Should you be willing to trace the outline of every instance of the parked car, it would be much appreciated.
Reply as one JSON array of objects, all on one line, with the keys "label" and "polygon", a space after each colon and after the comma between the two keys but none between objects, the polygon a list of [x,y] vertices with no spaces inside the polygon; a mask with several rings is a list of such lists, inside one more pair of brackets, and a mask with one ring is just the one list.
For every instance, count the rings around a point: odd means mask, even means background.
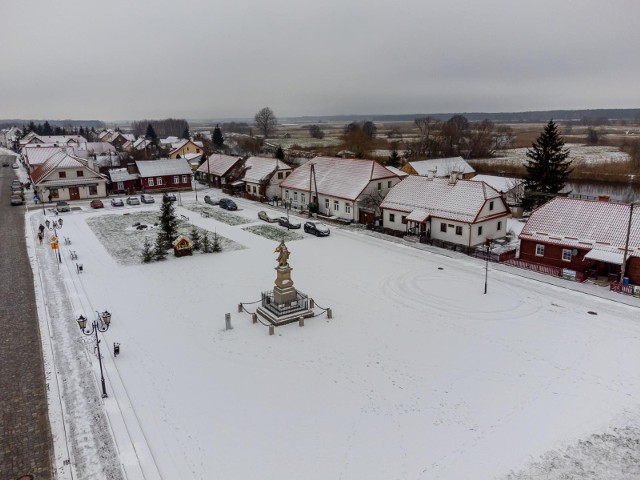
[{"label": "parked car", "polygon": [[112,198],[110,204],[111,202],[111,206],[116,207],[120,207],[124,206],[124,203],[121,198]]},{"label": "parked car", "polygon": [[64,201],[57,201],[56,204],[56,210],[59,212],[70,212],[70,206],[68,202]]},{"label": "parked car", "polygon": [[224,198],[219,200],[219,206],[222,208],[229,210],[237,210],[237,206],[233,200],[226,198]]},{"label": "parked car", "polygon": [[23,185],[21,181],[19,180],[13,180],[12,183],[12,189],[16,189],[23,190]]},{"label": "parked car", "polygon": [[11,205],[22,205],[23,203],[23,198],[19,195],[11,195]]},{"label": "parked car", "polygon": [[91,209],[92,208],[96,209],[103,208],[104,208],[104,206],[103,202],[99,199],[95,199],[90,202]]},{"label": "parked car", "polygon": [[164,197],[166,197],[169,202],[175,202],[177,199],[174,193],[166,193],[165,192]]},{"label": "parked car", "polygon": [[269,216],[267,212],[263,211],[259,211],[258,214],[259,219],[260,219],[267,222],[272,223],[278,222],[278,218],[274,218]]},{"label": "parked car", "polygon": [[285,227],[289,229],[297,229],[301,227],[301,224],[290,220],[286,217],[280,217],[278,220],[279,225]]},{"label": "parked car", "polygon": [[2,166],[4,167],[8,167],[10,166],[10,162],[8,160],[4,160]]},{"label": "parked car", "polygon": [[19,164],[18,163],[14,163],[13,165],[12,163],[12,167],[13,169],[17,169],[19,168]]},{"label": "parked car", "polygon": [[18,186],[12,186],[12,195],[18,195],[24,198],[24,194],[22,188]]},{"label": "parked car", "polygon": [[212,205],[217,205],[219,204],[219,200],[218,198],[207,195],[204,198],[205,203]]},{"label": "parked car", "polygon": [[330,232],[329,228],[324,224],[320,222],[312,221],[307,221],[304,225],[304,230],[306,233],[310,233],[320,237],[323,236],[329,236]]},{"label": "parked car", "polygon": [[126,201],[127,205],[140,205],[140,202],[137,197],[128,197]]},{"label": "parked car", "polygon": [[140,198],[141,202],[144,203],[154,203],[155,201],[155,200],[151,195],[147,194],[142,194]]}]

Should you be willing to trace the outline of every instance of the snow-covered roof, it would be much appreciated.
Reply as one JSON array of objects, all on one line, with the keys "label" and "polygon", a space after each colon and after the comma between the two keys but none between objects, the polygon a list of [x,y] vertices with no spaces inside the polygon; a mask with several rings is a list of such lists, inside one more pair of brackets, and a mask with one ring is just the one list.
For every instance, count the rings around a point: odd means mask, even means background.
[{"label": "snow-covered roof", "polygon": [[249,157],[245,162],[245,166],[246,170],[242,181],[253,183],[260,183],[276,171],[280,170],[283,171],[292,169],[288,165],[276,158],[258,157]]},{"label": "snow-covered roof", "polygon": [[523,184],[524,180],[519,178],[503,177],[488,175],[484,175],[480,174],[473,177],[471,180],[476,181],[483,181],[490,186],[496,190],[501,193],[505,193],[522,184]]},{"label": "snow-covered roof", "polygon": [[23,147],[22,153],[28,165],[33,168],[42,164],[53,155],[61,151],[71,150],[71,147],[65,147],[49,146],[51,147],[32,145]]},{"label": "snow-covered roof", "polygon": [[611,251],[596,249],[592,249],[583,257],[586,259],[591,259],[613,264],[620,265],[624,262],[624,254],[622,253]]},{"label": "snow-covered roof", "polygon": [[317,188],[318,194],[355,201],[371,181],[393,178],[397,176],[385,167],[372,160],[350,159],[331,157],[316,157],[294,170],[290,176],[282,182],[281,187],[286,189],[310,191],[310,174],[311,166],[314,165],[315,177],[313,188]]},{"label": "snow-covered roof", "polygon": [[404,179],[390,190],[380,207],[384,209],[396,210],[403,212],[413,212],[417,209],[428,212],[431,216],[472,223],[477,217],[487,200],[494,199],[503,199],[498,192],[484,183],[467,180],[458,180],[451,184],[447,178],[430,178],[412,175]]},{"label": "snow-covered roof", "polygon": [[[48,184],[53,183],[62,185],[70,182],[74,184],[85,183],[94,183],[97,181],[104,181],[104,178],[95,170],[89,167],[87,162],[73,155],[61,150],[50,157],[42,164],[31,172],[31,177],[34,184]],[[53,172],[68,169],[78,169],[83,171],[83,177],[63,178],[56,177],[54,178],[48,178]]]},{"label": "snow-covered roof", "polygon": [[238,161],[243,159],[236,156],[232,156],[219,154],[213,154],[202,163],[198,169],[199,172],[208,173],[219,176],[225,175]]},{"label": "snow-covered roof", "polygon": [[203,148],[203,142],[199,141],[195,141],[188,139],[184,139],[182,140],[171,144],[171,149],[170,154],[171,154],[183,148],[188,144],[190,143],[197,147],[201,149]]},{"label": "snow-covered roof", "polygon": [[112,182],[121,182],[138,179],[141,176],[137,173],[129,173],[127,168],[121,168],[117,169],[112,169],[108,172]]},{"label": "snow-covered roof", "polygon": [[386,168],[397,176],[401,178],[403,178],[409,175],[409,174],[395,167],[387,166],[386,167]]},{"label": "snow-covered roof", "polygon": [[[631,208],[630,204],[606,201],[588,200],[560,197],[556,197],[533,211],[519,237],[521,239],[536,241],[584,249],[596,248],[599,250],[620,253],[624,252]],[[629,255],[640,256],[640,205],[636,205],[633,210],[629,240]]]},{"label": "snow-covered roof", "polygon": [[158,159],[160,160],[137,161],[135,162],[142,178],[143,177],[163,176],[172,175],[190,175],[192,171],[188,162],[184,159]]},{"label": "snow-covered roof", "polygon": [[470,173],[474,173],[475,171],[462,157],[458,156],[459,157],[454,157],[434,159],[409,162],[412,168],[416,171],[418,175],[427,176],[430,170],[435,172],[435,177],[445,177],[450,175],[453,171],[460,172],[464,174]]},{"label": "snow-covered roof", "polygon": [[143,137],[141,137],[136,140],[133,143],[134,148],[138,150],[144,149],[145,147],[150,145],[152,143],[151,142]]},{"label": "snow-covered roof", "polygon": [[107,142],[86,142],[78,145],[74,147],[74,152],[81,150],[88,151],[92,151],[93,153],[98,155],[103,153],[110,152],[116,153],[115,147],[111,143]]},{"label": "snow-covered roof", "polygon": [[159,143],[163,145],[171,145],[176,143],[180,141],[180,138],[176,136],[170,136],[165,138],[159,139]]}]

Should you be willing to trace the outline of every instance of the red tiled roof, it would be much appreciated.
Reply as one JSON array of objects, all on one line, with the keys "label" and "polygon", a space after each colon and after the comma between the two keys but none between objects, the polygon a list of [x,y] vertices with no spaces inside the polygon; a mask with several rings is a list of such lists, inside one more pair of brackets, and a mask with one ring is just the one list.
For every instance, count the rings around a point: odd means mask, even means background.
[{"label": "red tiled roof", "polygon": [[296,190],[306,191],[310,190],[310,175],[311,165],[315,165],[315,182],[313,189],[317,185],[318,194],[351,200],[355,201],[371,181],[393,178],[397,178],[395,174],[373,160],[348,159],[329,157],[316,157],[295,169],[289,177],[282,182],[281,187]]},{"label": "red tiled roof", "polygon": [[[544,242],[585,249],[593,248],[614,252],[623,252],[625,247],[631,209],[630,204],[602,201],[575,199],[563,197],[557,197],[533,211],[519,237],[521,239]],[[640,205],[636,205],[633,210],[633,215],[629,240],[629,255],[640,256]]]}]

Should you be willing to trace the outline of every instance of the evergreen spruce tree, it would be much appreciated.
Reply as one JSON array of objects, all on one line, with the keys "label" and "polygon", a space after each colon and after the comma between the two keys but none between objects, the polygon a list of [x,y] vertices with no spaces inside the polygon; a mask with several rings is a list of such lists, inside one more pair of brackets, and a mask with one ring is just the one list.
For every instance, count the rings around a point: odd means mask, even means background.
[{"label": "evergreen spruce tree", "polygon": [[284,160],[285,156],[285,154],[281,146],[278,146],[275,153],[275,158],[280,160]]},{"label": "evergreen spruce tree", "polygon": [[190,134],[188,126],[187,128],[186,126],[182,134],[182,138],[187,140],[190,139]]},{"label": "evergreen spruce tree", "polygon": [[222,251],[222,248],[219,240],[217,236],[217,233],[214,232],[214,237],[213,244],[211,250],[213,252],[218,252]]},{"label": "evergreen spruce tree", "polygon": [[212,142],[215,148],[218,149],[222,148],[222,147],[224,143],[224,139],[220,128],[217,124],[213,132],[212,138]]},{"label": "evergreen spruce tree", "polygon": [[153,261],[154,259],[154,251],[153,251],[151,243],[148,238],[145,238],[143,246],[142,257],[142,258],[143,263],[149,263]]},{"label": "evergreen spruce tree", "polygon": [[572,162],[568,160],[569,150],[564,147],[564,141],[558,132],[557,125],[551,119],[540,135],[528,150],[526,154],[528,159],[525,165],[527,173],[525,180],[526,197],[525,208],[530,208],[534,202],[535,197],[541,197],[543,201],[560,192],[564,187],[571,171],[570,167]]},{"label": "evergreen spruce tree", "polygon": [[212,249],[211,243],[209,239],[208,234],[206,231],[203,235],[202,240],[202,246],[201,251],[204,253],[211,253]]},{"label": "evergreen spruce tree", "polygon": [[146,130],[145,137],[148,140],[155,145],[158,141],[158,137],[151,123],[149,123]]},{"label": "evergreen spruce tree", "polygon": [[194,251],[198,251],[201,250],[202,246],[202,240],[200,235],[195,227],[193,227],[191,231],[191,233],[192,247]]},{"label": "evergreen spruce tree", "polygon": [[45,121],[45,122],[42,128],[42,135],[44,135],[49,136],[53,134],[53,130],[51,126],[48,121]]},{"label": "evergreen spruce tree", "polygon": [[161,207],[160,218],[160,228],[163,235],[163,240],[165,241],[166,249],[172,248],[172,242],[175,241],[178,236],[177,228],[178,220],[174,210],[173,202],[169,201],[168,197],[164,195]]},{"label": "evergreen spruce tree", "polygon": [[388,159],[386,165],[389,166],[393,167],[398,168],[401,166],[401,162],[400,157],[397,151],[398,150],[393,149]]},{"label": "evergreen spruce tree", "polygon": [[159,232],[157,236],[153,252],[154,259],[159,261],[163,260],[167,257],[167,253],[166,242],[164,238],[164,232]]}]

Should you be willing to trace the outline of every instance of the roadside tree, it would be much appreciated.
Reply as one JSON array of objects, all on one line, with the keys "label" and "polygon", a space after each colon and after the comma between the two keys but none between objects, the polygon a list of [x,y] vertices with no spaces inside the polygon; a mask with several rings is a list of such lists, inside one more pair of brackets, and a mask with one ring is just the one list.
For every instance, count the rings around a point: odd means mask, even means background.
[{"label": "roadside tree", "polygon": [[277,120],[275,115],[273,111],[268,107],[263,107],[254,117],[254,121],[256,126],[263,135],[265,139],[274,131],[277,124]]}]

